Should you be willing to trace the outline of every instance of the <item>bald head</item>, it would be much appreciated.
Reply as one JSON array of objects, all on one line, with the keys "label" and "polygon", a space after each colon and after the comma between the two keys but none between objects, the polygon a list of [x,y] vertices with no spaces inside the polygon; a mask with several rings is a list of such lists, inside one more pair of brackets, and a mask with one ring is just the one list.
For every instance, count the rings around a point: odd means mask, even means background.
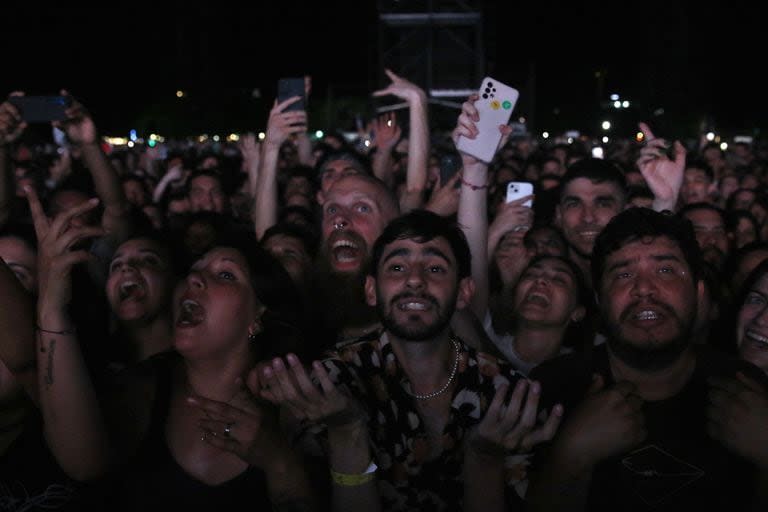
[{"label": "bald head", "polygon": [[323,251],[329,259],[329,263],[334,270],[344,272],[357,272],[368,259],[372,245],[388,223],[399,214],[399,206],[394,196],[384,183],[374,177],[365,175],[350,175],[340,178],[328,191],[323,204],[322,225]]}]

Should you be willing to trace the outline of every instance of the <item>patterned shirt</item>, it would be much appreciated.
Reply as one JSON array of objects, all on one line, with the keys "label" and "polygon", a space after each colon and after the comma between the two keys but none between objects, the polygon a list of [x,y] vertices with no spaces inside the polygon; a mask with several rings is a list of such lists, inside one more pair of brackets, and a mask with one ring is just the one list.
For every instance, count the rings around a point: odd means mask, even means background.
[{"label": "patterned shirt", "polygon": [[[427,433],[416,407],[416,399],[410,395],[410,383],[399,362],[385,332],[379,339],[351,344],[331,353],[323,362],[334,383],[345,385],[367,411],[370,441],[379,470],[377,475],[384,511],[461,511],[463,504],[463,441],[467,430],[478,423],[491,403],[497,386],[508,381],[512,390],[516,381],[523,377],[506,362],[476,351],[459,340],[460,354],[449,418],[443,432],[440,454],[431,459]],[[527,483],[528,454],[510,454],[506,460],[506,478],[508,486],[507,499],[511,504],[519,504]]]}]

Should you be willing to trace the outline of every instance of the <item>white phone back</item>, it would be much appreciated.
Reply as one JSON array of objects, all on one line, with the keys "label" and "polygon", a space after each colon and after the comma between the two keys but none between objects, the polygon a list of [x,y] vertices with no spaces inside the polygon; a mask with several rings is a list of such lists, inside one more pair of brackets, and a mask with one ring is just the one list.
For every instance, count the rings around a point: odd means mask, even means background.
[{"label": "white phone back", "polygon": [[460,135],[457,144],[457,150],[473,156],[484,162],[490,162],[498,148],[501,137],[498,125],[504,125],[508,123],[520,93],[515,89],[490,77],[485,77],[479,91],[480,98],[474,104],[479,114],[479,120],[476,124],[479,133],[473,140]]}]

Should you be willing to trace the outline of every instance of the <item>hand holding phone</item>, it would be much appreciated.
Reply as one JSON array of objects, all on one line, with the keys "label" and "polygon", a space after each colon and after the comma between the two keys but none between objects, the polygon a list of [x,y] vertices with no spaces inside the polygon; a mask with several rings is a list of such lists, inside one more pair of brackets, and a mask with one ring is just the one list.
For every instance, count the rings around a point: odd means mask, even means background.
[{"label": "hand holding phone", "polygon": [[456,146],[459,151],[473,156],[479,160],[487,163],[492,160],[502,137],[499,127],[508,123],[519,96],[519,91],[490,77],[485,77],[479,91],[479,99],[474,103],[479,115],[479,120],[476,124],[479,133],[473,140],[463,136],[459,136]]},{"label": "hand holding phone", "polygon": [[[533,185],[528,182],[517,182],[513,181],[508,183],[505,203],[509,203],[523,197],[528,196],[533,194]],[[523,206],[532,207],[532,200],[529,200],[523,203]]]},{"label": "hand holding phone", "polygon": [[294,96],[299,96],[301,99],[286,107],[282,112],[297,111],[301,111],[306,110],[305,83],[305,79],[302,77],[293,77],[291,78],[282,78],[278,80],[277,91],[277,101],[280,103]]},{"label": "hand holding phone", "polygon": [[12,96],[7,100],[11,103],[18,109],[23,121],[30,123],[44,123],[54,121],[61,121],[67,119],[66,110],[71,106],[71,97],[59,95],[51,96]]}]

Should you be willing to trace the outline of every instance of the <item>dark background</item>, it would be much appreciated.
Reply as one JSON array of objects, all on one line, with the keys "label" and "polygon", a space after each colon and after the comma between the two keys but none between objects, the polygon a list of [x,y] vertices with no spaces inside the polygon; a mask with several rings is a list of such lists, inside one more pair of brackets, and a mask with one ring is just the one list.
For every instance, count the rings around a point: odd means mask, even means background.
[{"label": "dark background", "polygon": [[[275,2],[122,2],[88,6],[65,2],[7,2],[2,6],[3,28],[0,32],[4,60],[0,83],[0,95],[20,88],[30,94],[48,94],[66,88],[90,109],[103,133],[125,135],[130,128],[174,134],[263,129],[279,76],[309,74],[314,78],[310,107],[312,129],[334,126],[351,131],[355,114],[365,114],[368,94],[386,83],[382,72],[379,13],[384,10],[406,12],[466,7],[483,13],[484,71],[522,91],[517,111],[535,132],[575,129],[588,133],[599,133],[599,122],[609,116],[617,130],[630,136],[637,119],[647,120],[659,131],[678,136],[693,135],[706,128],[725,134],[763,137],[768,111],[766,100],[764,16],[733,1],[708,10],[702,2],[624,2],[600,6],[586,3],[389,1],[305,2],[282,0]],[[619,111],[605,107],[611,92],[631,101],[631,109]],[[188,93],[184,99],[175,98],[178,88]],[[455,120],[455,112],[442,117]]]}]

